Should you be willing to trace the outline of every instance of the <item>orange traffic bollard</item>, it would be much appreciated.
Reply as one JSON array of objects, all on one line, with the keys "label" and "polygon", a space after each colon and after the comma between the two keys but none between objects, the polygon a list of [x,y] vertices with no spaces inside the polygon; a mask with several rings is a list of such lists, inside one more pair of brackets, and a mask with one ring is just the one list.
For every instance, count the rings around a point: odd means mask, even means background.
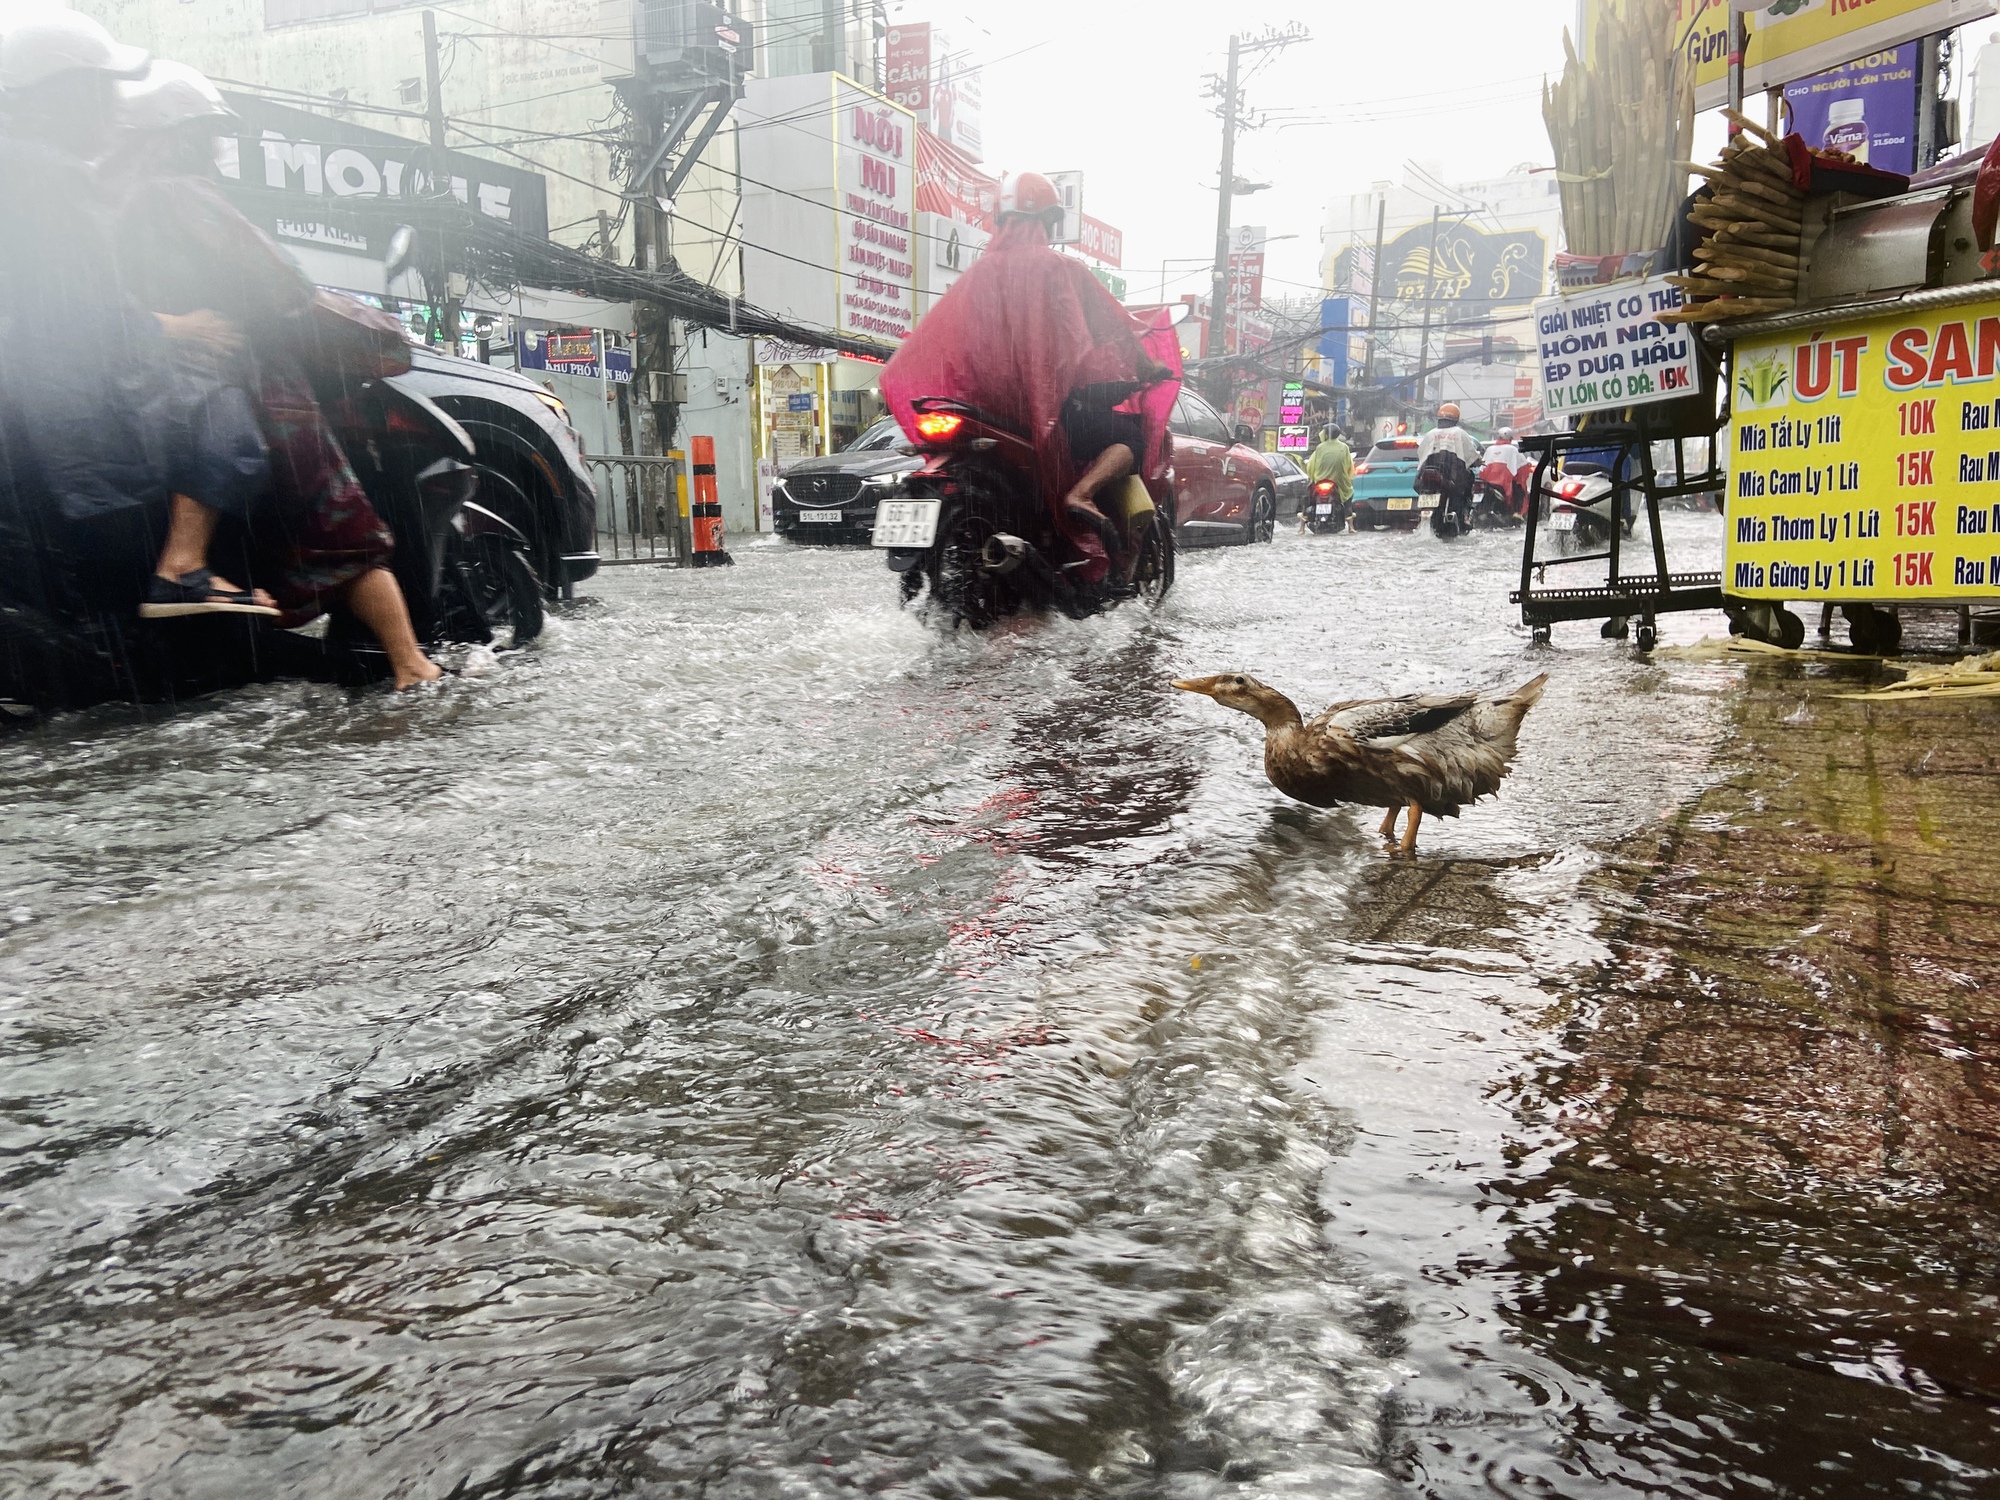
[{"label": "orange traffic bollard", "polygon": [[725,549],[725,534],[719,495],[714,441],[712,437],[694,436],[691,441],[691,453],[694,496],[691,509],[692,565],[696,567],[716,567],[733,565],[733,560]]}]

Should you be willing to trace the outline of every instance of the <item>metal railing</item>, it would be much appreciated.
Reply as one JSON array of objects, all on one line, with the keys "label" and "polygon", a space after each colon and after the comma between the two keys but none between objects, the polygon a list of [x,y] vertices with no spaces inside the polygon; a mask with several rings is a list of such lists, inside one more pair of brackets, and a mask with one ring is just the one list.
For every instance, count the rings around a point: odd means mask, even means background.
[{"label": "metal railing", "polygon": [[597,546],[603,566],[646,564],[683,565],[690,551],[682,493],[686,479],[681,455],[585,457],[597,490]]}]

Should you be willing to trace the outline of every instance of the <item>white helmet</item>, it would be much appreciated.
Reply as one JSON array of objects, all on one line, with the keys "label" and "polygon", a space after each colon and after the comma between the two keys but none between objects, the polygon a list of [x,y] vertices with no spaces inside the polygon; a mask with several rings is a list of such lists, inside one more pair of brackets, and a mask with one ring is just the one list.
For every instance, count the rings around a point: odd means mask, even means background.
[{"label": "white helmet", "polygon": [[1514,441],[1516,434],[1514,428],[1507,426],[1499,429],[1497,436],[1499,441],[1503,443],[1510,443]]},{"label": "white helmet", "polygon": [[0,91],[24,90],[68,72],[85,71],[104,73],[119,78],[136,78],[145,72],[150,58],[145,49],[120,44],[98,22],[69,9],[35,10],[0,33]]},{"label": "white helmet", "polygon": [[213,120],[219,129],[221,124],[238,118],[206,75],[183,63],[156,58],[143,78],[119,83],[115,122],[123,130],[150,132],[167,130],[191,121]]}]

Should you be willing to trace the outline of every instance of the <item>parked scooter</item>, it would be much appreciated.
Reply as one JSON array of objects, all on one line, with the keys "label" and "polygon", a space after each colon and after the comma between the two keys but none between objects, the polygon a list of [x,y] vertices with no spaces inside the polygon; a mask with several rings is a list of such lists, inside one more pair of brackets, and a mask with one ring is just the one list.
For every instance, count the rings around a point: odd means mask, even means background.
[{"label": "parked scooter", "polygon": [[1633,517],[1622,512],[1622,500],[1609,473],[1597,465],[1572,463],[1544,496],[1545,524],[1553,536],[1557,550],[1570,554],[1609,546],[1615,526],[1626,536],[1632,535]]},{"label": "parked scooter", "polygon": [[886,551],[888,567],[901,578],[903,600],[912,603],[925,590],[945,623],[983,629],[1018,612],[1054,609],[1080,620],[1132,598],[1156,605],[1173,585],[1175,568],[1173,499],[1165,486],[1147,495],[1153,508],[1129,507],[1138,557],[1129,582],[1117,564],[1097,583],[1083,580],[1088,562],[1056,526],[1039,484],[1036,449],[1026,437],[970,404],[944,399],[915,401],[918,449],[925,465],[905,481],[910,499],[884,500],[878,507],[874,545]]},{"label": "parked scooter", "polygon": [[1344,532],[1348,526],[1352,509],[1351,502],[1341,500],[1335,480],[1321,480],[1312,484],[1301,514],[1304,529],[1316,535]]}]

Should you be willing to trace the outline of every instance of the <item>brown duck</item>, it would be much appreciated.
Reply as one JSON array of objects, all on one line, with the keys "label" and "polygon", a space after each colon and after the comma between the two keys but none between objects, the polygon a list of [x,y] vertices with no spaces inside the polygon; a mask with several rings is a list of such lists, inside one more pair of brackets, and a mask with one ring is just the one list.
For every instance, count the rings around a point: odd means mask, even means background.
[{"label": "brown duck", "polygon": [[1393,839],[1398,813],[1406,806],[1411,814],[1400,848],[1412,853],[1423,814],[1456,818],[1463,806],[1496,793],[1511,769],[1520,724],[1542,695],[1548,678],[1541,675],[1506,697],[1423,696],[1339,702],[1307,722],[1290,698],[1244,674],[1225,674],[1172,684],[1257,718],[1266,728],[1265,767],[1269,782],[1292,798],[1321,808],[1345,803],[1388,808],[1380,835]]}]

